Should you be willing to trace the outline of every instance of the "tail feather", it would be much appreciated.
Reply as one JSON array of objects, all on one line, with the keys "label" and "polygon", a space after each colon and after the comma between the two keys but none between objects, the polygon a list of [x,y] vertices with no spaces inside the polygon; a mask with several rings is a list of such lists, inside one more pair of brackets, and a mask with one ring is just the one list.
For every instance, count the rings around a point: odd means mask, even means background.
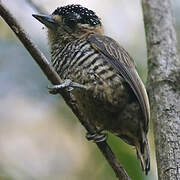
[{"label": "tail feather", "polygon": [[143,172],[144,170],[146,175],[147,175],[150,169],[150,159],[149,146],[146,134],[142,131],[141,130],[142,134],[142,140],[138,142],[137,142],[136,146],[137,156],[140,161]]}]

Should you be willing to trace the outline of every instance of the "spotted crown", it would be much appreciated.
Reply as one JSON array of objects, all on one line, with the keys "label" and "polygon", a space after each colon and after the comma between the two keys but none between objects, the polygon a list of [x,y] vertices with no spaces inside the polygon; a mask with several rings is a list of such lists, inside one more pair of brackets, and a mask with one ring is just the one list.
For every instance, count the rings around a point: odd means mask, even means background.
[{"label": "spotted crown", "polygon": [[62,6],[64,7],[59,7],[51,14],[56,15],[61,15],[63,17],[68,17],[74,14],[75,16],[76,14],[76,23],[87,24],[91,25],[92,26],[101,25],[100,19],[98,17],[93,11],[81,6],[82,5],[77,5],[71,4],[73,5]]}]

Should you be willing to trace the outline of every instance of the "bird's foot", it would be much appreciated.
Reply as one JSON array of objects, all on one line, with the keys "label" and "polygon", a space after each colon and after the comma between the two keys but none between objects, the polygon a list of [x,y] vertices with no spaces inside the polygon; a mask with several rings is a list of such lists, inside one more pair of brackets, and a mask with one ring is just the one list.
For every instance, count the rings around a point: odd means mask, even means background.
[{"label": "bird's foot", "polygon": [[102,142],[107,140],[107,134],[105,133],[100,133],[104,130],[102,129],[98,130],[97,132],[93,133],[92,134],[88,132],[86,135],[87,140],[90,140],[88,141],[92,140],[96,143]]},{"label": "bird's foot", "polygon": [[67,91],[71,91],[75,88],[81,88],[86,89],[86,86],[80,84],[75,82],[73,82],[69,79],[65,79],[64,83],[57,85],[52,86],[48,86],[49,93],[54,94],[56,94],[60,92],[61,90],[66,89]]}]

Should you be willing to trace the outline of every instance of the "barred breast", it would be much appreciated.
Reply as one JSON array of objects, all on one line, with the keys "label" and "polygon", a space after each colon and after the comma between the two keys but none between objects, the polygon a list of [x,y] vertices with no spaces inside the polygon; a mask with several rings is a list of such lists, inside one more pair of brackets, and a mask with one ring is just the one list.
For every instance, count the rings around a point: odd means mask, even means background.
[{"label": "barred breast", "polygon": [[118,107],[119,108],[127,103],[127,99],[129,95],[124,89],[124,83],[122,79],[114,70],[103,58],[97,51],[93,49],[89,43],[84,39],[80,39],[82,40],[77,40],[73,42],[68,43],[63,46],[58,45],[60,44],[55,44],[52,48],[52,64],[55,69],[62,79],[70,79],[75,82],[85,85],[93,90],[93,97],[102,99],[106,102]]}]

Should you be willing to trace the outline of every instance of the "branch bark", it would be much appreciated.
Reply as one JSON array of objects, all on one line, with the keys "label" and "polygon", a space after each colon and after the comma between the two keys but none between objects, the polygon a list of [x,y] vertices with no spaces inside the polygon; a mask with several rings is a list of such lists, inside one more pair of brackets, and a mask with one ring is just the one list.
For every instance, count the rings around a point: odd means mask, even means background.
[{"label": "branch bark", "polygon": [[[63,82],[62,81],[58,75],[54,70],[40,50],[38,49],[28,37],[24,31],[19,25],[17,22],[3,5],[1,1],[1,0],[0,1],[0,15],[5,21],[13,31],[31,55],[35,61],[40,67],[43,72],[52,84],[57,85],[55,84],[60,84]],[[105,142],[98,142],[100,143],[96,143],[96,144],[110,165],[113,169],[116,175],[119,180],[130,180],[129,176],[128,175],[123,167],[119,161],[115,156],[108,144]],[[84,127],[85,127],[88,132],[93,133],[97,130],[95,128],[94,126],[90,124],[84,123],[85,118],[88,118],[78,110],[78,105],[77,107],[76,99],[72,96],[66,91],[62,91],[61,94],[67,104],[68,105]]]},{"label": "branch bark", "polygon": [[144,17],[144,21],[146,34],[148,61],[148,88],[151,105],[151,115],[153,122],[155,140],[156,154],[158,174],[160,180],[175,180],[180,179],[180,61],[178,57],[177,48],[177,42],[176,35],[173,23],[172,6],[170,0],[142,0],[142,4]]}]

